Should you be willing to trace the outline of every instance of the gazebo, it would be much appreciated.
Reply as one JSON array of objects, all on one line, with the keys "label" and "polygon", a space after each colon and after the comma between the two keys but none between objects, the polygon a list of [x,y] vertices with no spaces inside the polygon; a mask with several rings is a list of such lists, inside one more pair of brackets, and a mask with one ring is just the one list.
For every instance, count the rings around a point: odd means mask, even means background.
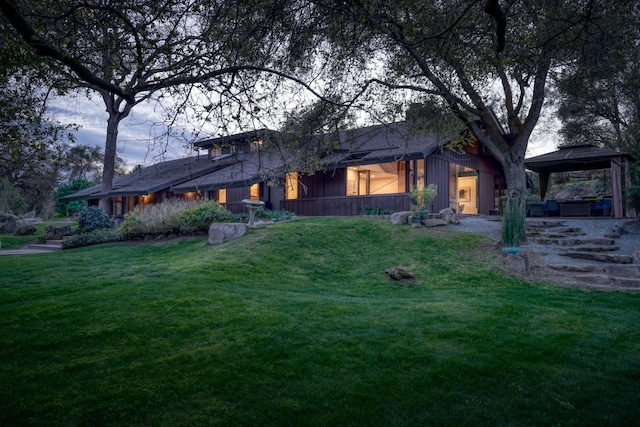
[{"label": "gazebo", "polygon": [[545,199],[550,174],[556,172],[564,172],[586,170],[610,169],[612,180],[612,210],[615,218],[624,218],[624,210],[622,194],[623,182],[628,184],[629,176],[628,162],[633,158],[627,153],[601,148],[588,144],[581,143],[579,144],[566,145],[553,152],[526,159],[525,164],[526,168],[539,174],[541,200]]}]

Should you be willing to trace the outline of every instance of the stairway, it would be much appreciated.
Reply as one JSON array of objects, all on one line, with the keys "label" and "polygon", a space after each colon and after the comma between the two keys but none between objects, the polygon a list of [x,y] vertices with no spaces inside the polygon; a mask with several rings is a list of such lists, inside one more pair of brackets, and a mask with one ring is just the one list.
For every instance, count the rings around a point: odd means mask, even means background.
[{"label": "stairway", "polygon": [[[635,263],[632,255],[616,253],[621,248],[615,244],[620,237],[616,232],[608,233],[601,237],[597,236],[588,236],[581,228],[571,227],[565,227],[563,221],[538,221],[526,223],[526,230],[528,242],[544,246],[561,257],[569,258],[566,263],[548,263],[547,268],[554,270],[570,273],[576,283],[592,287],[610,288],[640,291],[640,264]],[[583,260],[587,262],[582,263],[574,260]]]},{"label": "stairway", "polygon": [[29,249],[45,251],[58,251],[62,250],[62,240],[48,240],[44,243],[35,244],[35,243],[27,245],[26,248]]}]

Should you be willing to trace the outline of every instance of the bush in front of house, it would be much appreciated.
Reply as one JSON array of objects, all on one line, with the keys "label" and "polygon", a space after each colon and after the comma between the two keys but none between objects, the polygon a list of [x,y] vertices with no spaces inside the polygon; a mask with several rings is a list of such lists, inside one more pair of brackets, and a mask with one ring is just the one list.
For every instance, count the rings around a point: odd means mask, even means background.
[{"label": "bush in front of house", "polygon": [[113,224],[107,214],[103,210],[96,206],[91,206],[81,211],[78,219],[79,231],[82,233],[87,233],[95,230],[107,228],[112,228]]},{"label": "bush in front of house", "polygon": [[121,229],[124,234],[130,236],[155,235],[207,230],[210,224],[214,222],[226,222],[232,220],[232,216],[226,208],[214,201],[201,201],[191,202],[174,199],[169,199],[159,204],[140,206],[125,214]]},{"label": "bush in front of house", "polygon": [[232,215],[226,208],[215,201],[209,200],[211,201],[202,201],[194,203],[192,206],[181,213],[181,231],[201,231],[208,230],[210,225],[215,222],[230,222],[232,219]]},{"label": "bush in front of house", "polygon": [[62,245],[62,249],[69,249],[92,245],[106,243],[117,242],[126,240],[126,236],[118,229],[110,228],[101,228],[85,233],[76,235],[68,239],[63,240]]},{"label": "bush in front of house", "polygon": [[255,216],[257,218],[265,219],[274,221],[278,221],[293,218],[295,215],[295,213],[289,211],[283,210],[272,210],[262,207],[257,210]]}]

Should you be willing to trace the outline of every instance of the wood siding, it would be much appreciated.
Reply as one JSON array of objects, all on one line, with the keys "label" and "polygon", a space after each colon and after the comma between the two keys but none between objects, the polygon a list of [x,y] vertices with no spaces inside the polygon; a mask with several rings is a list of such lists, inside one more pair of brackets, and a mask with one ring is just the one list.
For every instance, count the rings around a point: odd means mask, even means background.
[{"label": "wood siding", "polygon": [[368,207],[386,209],[390,209],[396,212],[409,210],[411,199],[408,193],[400,194],[375,195],[359,196],[325,197],[317,198],[308,198],[292,200],[285,200],[281,202],[281,209],[287,210],[302,216],[349,216],[360,215],[363,208]]}]

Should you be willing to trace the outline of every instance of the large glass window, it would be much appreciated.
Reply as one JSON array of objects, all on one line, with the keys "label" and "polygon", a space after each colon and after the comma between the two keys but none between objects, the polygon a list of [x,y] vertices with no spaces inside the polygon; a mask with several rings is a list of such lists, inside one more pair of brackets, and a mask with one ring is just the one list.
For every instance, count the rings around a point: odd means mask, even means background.
[{"label": "large glass window", "polygon": [[287,200],[293,200],[298,199],[298,172],[290,172],[292,173],[287,173],[285,178],[286,184],[285,182],[286,187],[285,192]]},{"label": "large glass window", "polygon": [[385,194],[402,193],[406,191],[405,186],[406,166],[406,162],[391,162],[370,165],[347,167],[346,195],[351,196],[377,194]]}]

